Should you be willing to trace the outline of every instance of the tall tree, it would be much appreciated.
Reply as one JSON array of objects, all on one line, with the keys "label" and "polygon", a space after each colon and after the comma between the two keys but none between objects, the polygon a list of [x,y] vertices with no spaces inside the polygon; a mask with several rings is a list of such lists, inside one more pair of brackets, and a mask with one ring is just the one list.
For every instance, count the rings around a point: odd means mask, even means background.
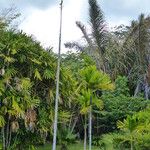
[{"label": "tall tree", "polygon": [[[82,106],[82,111],[86,113],[87,111],[89,114],[89,150],[91,150],[92,140],[92,105],[94,105],[101,109],[102,107],[101,103],[102,104],[95,93],[98,90],[112,90],[113,88],[113,84],[112,84],[110,79],[108,75],[101,71],[98,71],[95,66],[91,66],[87,67],[81,71],[81,76],[83,79],[84,86],[85,90],[85,93],[84,91],[81,98]],[[86,120],[86,114],[85,116],[85,125],[84,130],[85,134],[84,141],[84,149],[86,149]]]},{"label": "tall tree", "polygon": [[98,69],[101,70],[106,71],[105,57],[104,56],[107,43],[107,37],[106,24],[105,22],[103,13],[97,2],[97,0],[89,0],[89,15],[90,25],[92,32],[90,35],[88,33],[85,26],[79,21],[76,22],[77,27],[80,29],[83,34],[85,39],[88,44],[88,46],[86,47],[84,47],[79,44],[75,42],[70,42],[65,44],[66,47],[72,48],[76,48],[80,50],[84,50],[89,56],[91,56],[96,63]]},{"label": "tall tree", "polygon": [[98,4],[97,0],[89,0],[89,12],[90,22],[92,30],[92,36],[95,42],[97,49],[98,47],[98,53],[99,51],[101,58],[104,53],[105,53],[105,49],[107,40],[106,31],[106,24],[105,22],[103,13],[101,9]]},{"label": "tall tree", "polygon": [[[138,93],[142,91],[143,91],[146,99],[148,99],[149,91],[149,63],[150,65],[149,58],[150,51],[149,47],[150,37],[149,31],[150,27],[150,20],[149,16],[147,17],[145,17],[143,13],[139,17],[139,19],[135,21],[132,21],[131,26],[128,27],[128,31],[121,45],[121,49],[120,53],[124,53],[124,60],[122,59],[121,63],[124,64],[124,72],[128,77],[131,82],[135,87],[135,91],[134,95],[137,96]],[[137,78],[137,81],[136,79],[134,84],[133,82],[133,78]]]}]

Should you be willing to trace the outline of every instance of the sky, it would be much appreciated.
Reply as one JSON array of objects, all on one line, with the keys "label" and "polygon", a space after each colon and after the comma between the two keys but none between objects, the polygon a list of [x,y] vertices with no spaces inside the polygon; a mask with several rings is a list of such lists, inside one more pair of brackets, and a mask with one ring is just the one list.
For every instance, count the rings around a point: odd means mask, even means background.
[{"label": "sky", "polygon": [[[59,25],[59,4],[60,0],[0,0],[0,9],[8,8],[13,5],[16,6],[17,10],[22,14],[19,25],[19,29],[36,38],[45,47],[53,47],[53,49],[56,53],[58,51],[58,47]],[[132,19],[137,19],[139,14],[144,13],[149,16],[150,10],[149,8],[150,4],[150,0],[97,0],[101,7],[104,13],[106,21],[109,27],[111,27],[122,24],[129,25]],[[76,21],[80,21],[84,23],[87,27],[89,26],[88,9],[88,0],[64,0],[63,9],[63,13],[62,46],[62,52],[64,53],[68,50],[64,48],[64,43],[70,41],[80,41],[82,37],[82,34],[75,24]]]}]

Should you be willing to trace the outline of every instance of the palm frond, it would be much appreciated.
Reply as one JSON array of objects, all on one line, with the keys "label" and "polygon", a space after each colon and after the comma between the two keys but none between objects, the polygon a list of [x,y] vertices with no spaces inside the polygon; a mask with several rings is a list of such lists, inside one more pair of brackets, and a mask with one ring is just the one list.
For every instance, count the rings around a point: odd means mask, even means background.
[{"label": "palm frond", "polygon": [[93,46],[92,41],[89,36],[86,30],[86,27],[79,21],[76,22],[77,27],[79,27],[79,28],[82,32],[84,36],[84,37],[89,45],[92,46],[92,44]]},{"label": "palm frond", "polygon": [[95,42],[97,45],[101,54],[104,54],[105,50],[106,42],[107,42],[106,31],[106,26],[103,13],[97,2],[97,0],[89,0],[89,11],[90,21],[92,29],[92,33],[93,37],[95,40]]},{"label": "palm frond", "polygon": [[84,46],[81,45],[77,42],[68,42],[64,44],[66,48],[73,49],[73,48],[77,50],[82,51],[84,50]]},{"label": "palm frond", "polygon": [[39,72],[37,68],[36,68],[34,72],[34,78],[39,79],[37,80],[42,80],[41,74]]},{"label": "palm frond", "polygon": [[43,77],[46,79],[52,79],[50,78],[54,79],[54,75],[53,71],[49,69],[45,69],[44,72]]}]

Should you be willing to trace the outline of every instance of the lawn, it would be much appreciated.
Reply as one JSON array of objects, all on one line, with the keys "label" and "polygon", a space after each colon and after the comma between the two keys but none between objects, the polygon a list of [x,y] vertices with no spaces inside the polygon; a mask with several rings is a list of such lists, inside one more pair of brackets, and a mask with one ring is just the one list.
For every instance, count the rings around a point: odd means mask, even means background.
[{"label": "lawn", "polygon": [[[77,143],[79,144],[70,145],[68,146],[68,150],[83,150],[83,143]],[[53,147],[49,144],[48,146],[48,144],[42,147],[39,147],[35,150],[50,150],[51,147]],[[100,150],[100,148],[96,147],[92,147],[92,150]],[[60,150],[59,145],[57,149],[58,150]]]}]

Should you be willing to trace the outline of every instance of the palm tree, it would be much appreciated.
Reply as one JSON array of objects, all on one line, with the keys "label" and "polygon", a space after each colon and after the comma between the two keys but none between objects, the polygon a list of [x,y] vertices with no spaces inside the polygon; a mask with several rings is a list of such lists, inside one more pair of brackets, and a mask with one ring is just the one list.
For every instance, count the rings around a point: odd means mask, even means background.
[{"label": "palm tree", "polygon": [[97,2],[97,0],[89,0],[89,12],[90,24],[92,32],[90,35],[88,34],[85,26],[79,21],[76,22],[77,27],[81,30],[85,39],[88,44],[88,46],[83,46],[76,42],[69,42],[65,44],[66,47],[71,48],[75,48],[82,51],[84,50],[88,55],[92,57],[95,61],[98,69],[101,70],[106,71],[105,58],[104,56],[107,43],[107,37],[106,24],[105,22],[103,13]]},{"label": "palm tree", "polygon": [[[132,21],[131,26],[130,26],[126,28],[126,32],[124,35],[124,37],[121,43],[118,43],[118,47],[120,47],[118,51],[118,58],[121,58],[119,63],[118,64],[122,64],[122,68],[121,66],[119,67],[123,69],[122,70],[122,74],[126,74],[128,76],[130,83],[131,81],[132,88],[136,88],[135,89],[134,95],[136,96],[142,91],[144,91],[145,98],[148,99],[149,85],[149,66],[150,62],[149,55],[150,54],[149,47],[150,36],[149,32],[150,26],[150,18],[149,16],[145,17],[142,13],[139,17],[139,19],[135,21]],[[138,79],[136,80],[132,80],[136,78]],[[123,55],[120,54],[122,53]]]},{"label": "palm tree", "polygon": [[109,40],[108,44],[106,48],[105,57],[107,61],[107,69],[112,78],[114,79],[119,75],[125,75],[128,77],[130,86],[131,89],[135,89],[134,95],[137,96],[141,91],[145,93],[145,98],[148,99],[149,85],[149,51],[149,44],[150,38],[149,34],[150,24],[150,18],[148,15],[147,17],[142,14],[141,13],[138,20],[132,22],[130,26],[118,26],[114,32],[110,32],[108,35],[108,40]]},{"label": "palm tree", "polygon": [[[92,113],[91,115],[92,110],[92,106],[95,106],[101,110],[103,107],[103,103],[99,98],[98,99],[96,95],[94,95],[90,89],[86,90],[82,90],[80,95],[79,98],[79,104],[81,108],[80,109],[80,113],[84,115],[84,150],[86,150],[87,142],[87,120],[88,122],[87,117],[88,119],[87,115],[89,112],[89,134],[91,135],[92,124],[91,124],[92,122],[91,121]],[[92,101],[93,101],[91,105],[90,102],[90,101],[92,97]],[[89,140],[91,144],[91,136],[88,138],[90,138]],[[89,146],[91,146],[90,144]]]},{"label": "palm tree", "polygon": [[123,121],[125,122],[118,121],[117,125],[118,127],[119,128],[123,130],[124,132],[129,133],[128,138],[129,136],[130,144],[130,149],[133,150],[134,144],[134,137],[137,135],[138,131],[137,126],[138,126],[137,122],[137,118],[128,116],[126,120]]},{"label": "palm tree", "polygon": [[120,135],[121,135],[122,139],[122,144],[127,141],[131,142],[130,143],[130,149],[133,150],[136,144],[138,145],[138,141],[140,144],[139,140],[144,138],[144,135],[146,135],[150,133],[150,121],[149,116],[150,110],[148,107],[146,110],[139,112],[138,113],[133,115],[134,116],[129,116],[125,119],[123,120],[125,121],[118,121],[117,124],[118,128],[122,131]]},{"label": "palm tree", "polygon": [[[112,90],[113,88],[113,84],[112,84],[110,79],[109,76],[101,71],[98,71],[96,68],[96,66],[89,66],[81,71],[81,76],[83,80],[84,87],[84,91],[82,91],[80,100],[82,100],[78,103],[81,103],[81,107],[84,107],[81,110],[81,112],[84,112],[86,114],[88,111],[89,115],[89,150],[91,150],[92,136],[92,106],[94,105],[101,109],[102,109],[102,103],[97,97],[94,93],[98,90]],[[85,116],[85,125],[84,130],[85,134],[84,139],[84,149],[86,149],[86,115]]]},{"label": "palm tree", "polygon": [[145,96],[146,99],[148,99],[149,91],[149,72],[148,74],[149,70],[150,62],[149,55],[150,53],[149,48],[148,44],[149,46],[150,37],[149,39],[150,19],[149,17],[145,17],[144,14],[141,14],[139,17],[139,18],[138,22],[133,22],[131,28],[132,33],[129,35],[133,38],[135,45],[136,60],[137,64],[139,67],[139,72],[138,70],[139,75],[138,75],[139,77],[137,82],[137,86],[135,96],[139,93],[140,88],[139,87],[140,81],[143,85],[144,89],[143,89]]}]

